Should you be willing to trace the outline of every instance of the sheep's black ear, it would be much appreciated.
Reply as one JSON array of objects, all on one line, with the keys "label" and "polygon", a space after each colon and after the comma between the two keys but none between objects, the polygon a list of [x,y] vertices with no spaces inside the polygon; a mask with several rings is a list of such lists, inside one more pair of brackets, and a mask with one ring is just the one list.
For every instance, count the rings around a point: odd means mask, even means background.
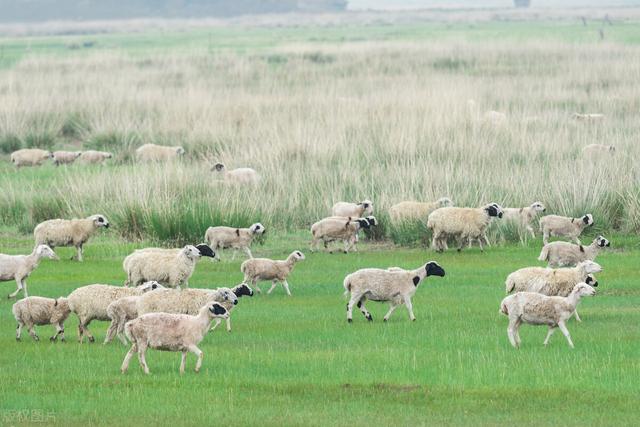
[{"label": "sheep's black ear", "polygon": [[235,229],[237,230],[235,231],[237,236],[240,236],[240,230],[239,229]]},{"label": "sheep's black ear", "polygon": [[579,245],[579,249],[581,253],[582,251],[584,254],[585,250],[584,252],[584,247],[581,245]]},{"label": "sheep's black ear", "polygon": [[56,298],[54,301],[54,307],[57,307],[58,303],[58,301]]},{"label": "sheep's black ear", "polygon": [[419,284],[420,280],[421,280],[419,276],[414,276],[412,280],[413,280],[414,287],[415,286],[417,286]]},{"label": "sheep's black ear", "polygon": [[218,304],[213,304],[211,308],[210,309],[211,312],[216,315],[220,315],[225,314],[227,310],[225,308]]}]

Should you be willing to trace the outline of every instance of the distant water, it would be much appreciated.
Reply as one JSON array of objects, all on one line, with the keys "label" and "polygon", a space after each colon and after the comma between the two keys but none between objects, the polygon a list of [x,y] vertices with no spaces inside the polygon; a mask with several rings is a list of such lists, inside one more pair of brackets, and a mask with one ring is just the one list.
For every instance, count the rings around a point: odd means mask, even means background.
[{"label": "distant water", "polygon": [[[430,8],[504,8],[513,6],[513,1],[506,0],[411,0],[348,0],[348,9],[353,10],[364,10],[368,9],[381,10],[400,10]],[[556,0],[532,0],[532,7],[539,7],[550,8],[557,7],[561,8],[582,7],[589,7],[640,6],[640,0],[564,0],[560,1]]]}]

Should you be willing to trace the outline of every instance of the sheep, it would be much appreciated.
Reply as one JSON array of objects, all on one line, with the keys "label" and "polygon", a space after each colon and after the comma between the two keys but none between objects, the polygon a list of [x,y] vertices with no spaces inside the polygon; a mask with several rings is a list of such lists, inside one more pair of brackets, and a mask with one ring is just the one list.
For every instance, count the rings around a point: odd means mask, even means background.
[{"label": "sheep", "polygon": [[577,112],[573,114],[573,118],[577,120],[588,121],[598,121],[604,119],[604,114],[598,113],[589,113],[585,114]]},{"label": "sheep", "polygon": [[432,230],[433,235],[432,242],[432,248],[437,251],[442,251],[447,249],[447,237],[457,237],[459,240],[459,246],[458,251],[461,251],[466,241],[468,241],[470,247],[472,239],[478,240],[481,251],[483,251],[482,239],[488,244],[485,233],[492,217],[503,218],[503,209],[497,203],[491,203],[483,207],[479,208],[446,207],[437,209],[428,216],[427,227]]},{"label": "sheep", "polygon": [[29,333],[36,342],[40,340],[34,329],[34,325],[54,325],[56,328],[56,333],[49,340],[55,342],[59,336],[63,342],[65,341],[64,332],[64,323],[70,313],[69,303],[67,299],[61,297],[56,299],[33,296],[24,298],[18,301],[13,305],[12,310],[15,319],[18,324],[16,331],[16,340],[20,342],[22,329],[25,325]]},{"label": "sheep", "polygon": [[22,149],[16,151],[12,153],[10,157],[13,164],[18,168],[25,166],[40,166],[44,162],[53,157],[53,155],[50,151],[38,149]]},{"label": "sheep", "polygon": [[372,216],[367,218],[333,217],[325,218],[315,223],[311,227],[312,239],[310,249],[313,253],[318,247],[321,240],[326,249],[329,243],[338,240],[344,241],[344,253],[348,253],[349,249],[357,250],[355,246],[358,231],[363,228],[368,229],[372,225],[377,225],[377,220]]},{"label": "sheep", "polygon": [[504,215],[503,219],[506,221],[511,221],[516,223],[521,227],[526,229],[530,233],[532,238],[535,238],[535,233],[531,223],[538,214],[547,210],[541,202],[537,201],[527,207],[517,208],[503,208]]},{"label": "sheep", "polygon": [[358,203],[342,202],[338,202],[332,206],[332,216],[341,217],[362,218],[373,214],[373,203],[369,200],[364,200]]},{"label": "sheep", "polygon": [[135,286],[146,281],[154,280],[173,288],[179,288],[183,285],[188,288],[188,281],[195,269],[197,261],[203,256],[215,257],[215,254],[208,245],[200,245],[200,249],[190,244],[179,250],[155,248],[135,251],[124,259],[123,268],[127,275],[125,286]]},{"label": "sheep", "polygon": [[403,221],[418,220],[426,222],[430,213],[439,208],[453,206],[453,202],[448,197],[443,197],[434,202],[428,203],[412,201],[404,201],[392,206],[389,210],[390,219],[396,224]]},{"label": "sheep", "polygon": [[578,237],[586,227],[594,225],[594,220],[592,214],[587,214],[579,218],[573,218],[556,215],[548,215],[541,218],[539,222],[540,231],[543,233],[543,241],[544,245],[548,245],[550,236],[563,237],[569,238],[575,243],[580,245],[581,243]]},{"label": "sheep", "polygon": [[[265,227],[260,223],[254,223],[248,228],[238,228],[223,226],[209,227],[206,231],[205,236],[205,240],[213,249],[217,251],[217,259],[219,260],[222,249],[231,248],[235,250],[242,249],[246,253],[249,258],[253,258],[250,247],[255,237],[259,235],[263,235],[266,231]],[[235,259],[235,251],[234,256]]]},{"label": "sheep", "polygon": [[125,356],[121,369],[123,375],[128,369],[129,363],[134,353],[138,353],[140,363],[144,370],[145,374],[149,374],[149,369],[146,362],[145,355],[148,347],[165,351],[178,351],[182,352],[180,368],[180,373],[184,374],[187,351],[193,352],[198,358],[194,372],[199,372],[202,364],[203,352],[196,346],[201,342],[209,328],[213,318],[227,318],[229,315],[226,309],[216,302],[205,305],[201,308],[197,316],[185,314],[153,313],[146,314],[125,324],[125,334],[132,343],[132,347]]},{"label": "sheep", "polygon": [[593,296],[596,292],[594,288],[585,283],[578,283],[572,289],[569,295],[565,297],[557,296],[548,296],[533,292],[519,292],[502,299],[500,313],[509,316],[508,337],[512,347],[519,348],[521,343],[519,329],[523,322],[534,325],[547,325],[549,329],[544,342],[545,347],[558,326],[566,338],[570,347],[574,348],[569,332],[566,326],[566,322],[576,310],[582,296]]},{"label": "sheep", "polygon": [[182,146],[163,146],[149,143],[143,145],[136,149],[136,157],[138,161],[145,162],[162,162],[175,160],[186,153]]},{"label": "sheep", "polygon": [[604,237],[600,235],[594,239],[592,243],[587,246],[577,245],[567,242],[557,241],[544,245],[538,259],[540,261],[548,261],[548,267],[557,267],[574,266],[580,262],[587,260],[594,261],[600,250],[606,247],[610,247],[610,242]]},{"label": "sheep", "polygon": [[79,162],[85,164],[103,164],[107,159],[111,159],[113,156],[113,154],[109,152],[98,151],[92,150],[89,150],[82,152],[78,159]]},{"label": "sheep", "polygon": [[[589,280],[589,275],[595,273],[602,271],[602,267],[598,264],[588,260],[578,263],[576,267],[555,269],[539,267],[531,267],[519,269],[508,276],[505,282],[505,289],[507,294],[514,292],[535,292],[549,296],[567,296],[576,284],[581,282],[585,282]],[[576,321],[580,322],[581,320],[577,312],[575,313]],[[597,282],[592,278],[596,287]]]},{"label": "sheep", "polygon": [[[245,283],[241,283],[230,290],[235,294],[238,299],[245,295],[252,297],[254,293],[252,289]],[[221,301],[220,304],[229,312],[229,316],[226,320],[226,327],[228,332],[231,332],[231,312],[236,304],[230,301]],[[216,319],[216,323],[212,326],[211,331],[212,331],[221,323],[221,319]]]},{"label": "sheep", "polygon": [[582,149],[582,153],[584,157],[594,159],[600,159],[604,156],[609,156],[615,154],[615,148],[613,145],[593,144],[589,144]]},{"label": "sheep", "polygon": [[233,169],[234,170],[227,170],[224,164],[220,163],[216,163],[210,170],[222,174],[224,181],[233,184],[257,184],[260,180],[260,176],[254,169],[246,167]]},{"label": "sheep", "polygon": [[396,267],[386,269],[368,268],[359,270],[346,276],[343,283],[345,290],[345,298],[350,293],[351,297],[347,305],[347,321],[351,324],[353,305],[357,306],[368,321],[373,321],[372,317],[365,307],[367,299],[374,301],[389,302],[390,308],[383,320],[386,322],[395,309],[400,305],[405,304],[411,321],[416,321],[413,311],[411,299],[415,293],[419,284],[428,276],[445,277],[445,271],[436,261],[430,261],[415,270],[406,270]]},{"label": "sheep", "polygon": [[56,166],[63,164],[70,164],[74,162],[82,153],[81,151],[72,152],[68,151],[54,151],[53,154],[53,161]]},{"label": "sheep", "polygon": [[104,227],[108,229],[110,225],[106,217],[100,214],[96,214],[83,219],[73,219],[69,220],[61,219],[56,219],[45,221],[37,225],[34,230],[35,241],[36,245],[46,244],[52,248],[59,247],[73,246],[77,249],[77,254],[74,258],[81,262],[83,261],[83,246],[89,239],[99,228]]},{"label": "sheep", "polygon": [[90,343],[96,341],[88,328],[91,321],[95,320],[106,321],[110,320],[107,311],[108,306],[114,301],[124,297],[141,295],[149,291],[156,289],[160,286],[157,282],[147,282],[138,287],[132,288],[100,284],[89,285],[77,288],[67,297],[71,311],[77,315],[79,322],[78,327],[79,337],[79,342],[82,343],[86,334]]},{"label": "sheep", "polygon": [[256,258],[244,261],[241,265],[241,271],[244,275],[243,283],[252,284],[260,294],[261,290],[257,285],[257,281],[272,281],[272,285],[267,294],[271,293],[280,281],[289,297],[291,294],[287,280],[288,275],[291,273],[296,263],[305,259],[304,253],[296,250],[289,255],[286,260],[273,260],[265,258]]},{"label": "sheep", "polygon": [[22,289],[24,297],[28,297],[28,293],[26,279],[38,266],[40,261],[45,258],[58,260],[58,257],[48,245],[37,245],[30,255],[10,255],[0,254],[0,282],[3,281],[15,280],[17,285],[16,291],[8,295],[9,299],[14,298]]}]

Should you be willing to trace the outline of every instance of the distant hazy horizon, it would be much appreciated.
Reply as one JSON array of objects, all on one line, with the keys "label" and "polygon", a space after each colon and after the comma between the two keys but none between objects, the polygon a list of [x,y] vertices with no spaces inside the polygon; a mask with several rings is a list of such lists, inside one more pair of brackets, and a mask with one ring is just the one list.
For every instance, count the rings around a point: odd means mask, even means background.
[{"label": "distant hazy horizon", "polygon": [[[470,0],[348,0],[348,10],[365,10],[369,9],[380,10],[398,10],[432,8],[504,8],[513,6],[513,0],[482,0],[478,1]],[[552,8],[595,7],[640,6],[640,0],[564,0],[560,2],[556,0],[532,0],[531,7]]]}]

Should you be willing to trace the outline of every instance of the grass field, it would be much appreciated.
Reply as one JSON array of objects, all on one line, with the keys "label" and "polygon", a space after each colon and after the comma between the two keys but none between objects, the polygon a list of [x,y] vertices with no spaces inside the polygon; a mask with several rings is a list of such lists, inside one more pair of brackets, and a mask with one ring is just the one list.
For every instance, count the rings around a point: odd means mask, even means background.
[{"label": "grass field", "polygon": [[[360,253],[347,255],[309,254],[291,275],[292,298],[279,287],[272,294],[243,299],[233,314],[233,332],[219,330],[207,336],[201,346],[206,356],[201,374],[193,373],[195,359],[189,357],[185,376],[178,375],[179,354],[150,351],[147,358],[152,374],[146,378],[134,360],[127,375],[120,375],[119,368],[127,349],[118,342],[102,346],[107,323],[96,322],[90,326],[98,343],[78,345],[74,315],[66,324],[68,342],[52,344],[46,340],[54,328],[40,327],[41,343],[34,343],[27,334],[16,344],[9,300],[0,301],[0,323],[1,407],[6,425],[21,424],[5,421],[18,411],[34,409],[53,416],[59,425],[132,425],[147,422],[204,425],[219,423],[238,425],[494,425],[507,423],[525,425],[636,425],[638,420],[639,320],[640,293],[634,280],[640,248],[636,239],[613,237],[614,249],[600,257],[605,269],[599,276],[598,296],[583,301],[580,311],[584,323],[568,322],[576,347],[571,351],[560,332],[553,337],[548,348],[541,346],[547,328],[522,327],[523,347],[515,351],[506,338],[507,318],[498,314],[499,303],[504,295],[504,277],[516,268],[535,264],[539,241],[527,246],[493,248],[482,255],[477,249],[461,254],[451,252],[441,255],[385,246],[362,246]],[[447,271],[445,279],[431,278],[422,284],[413,302],[418,321],[411,323],[404,308],[398,309],[387,325],[381,320],[388,306],[368,303],[375,320],[370,324],[357,312],[353,324],[346,324],[342,280],[347,273],[368,266],[400,266],[412,269],[430,259],[436,259]],[[120,261],[133,247],[103,236],[87,247],[85,263],[69,261],[72,251],[61,249],[62,261],[44,261],[29,282],[32,295],[64,296],[79,285],[97,282],[120,284],[124,278]],[[240,256],[233,262],[228,257],[221,263],[201,261],[191,282],[195,287],[214,287],[241,282]],[[306,249],[307,236],[274,236],[256,251],[260,256],[283,257],[293,248]],[[11,245],[11,253],[29,250],[30,239],[3,237],[4,246]],[[2,294],[13,290],[14,283],[3,283]]]}]

